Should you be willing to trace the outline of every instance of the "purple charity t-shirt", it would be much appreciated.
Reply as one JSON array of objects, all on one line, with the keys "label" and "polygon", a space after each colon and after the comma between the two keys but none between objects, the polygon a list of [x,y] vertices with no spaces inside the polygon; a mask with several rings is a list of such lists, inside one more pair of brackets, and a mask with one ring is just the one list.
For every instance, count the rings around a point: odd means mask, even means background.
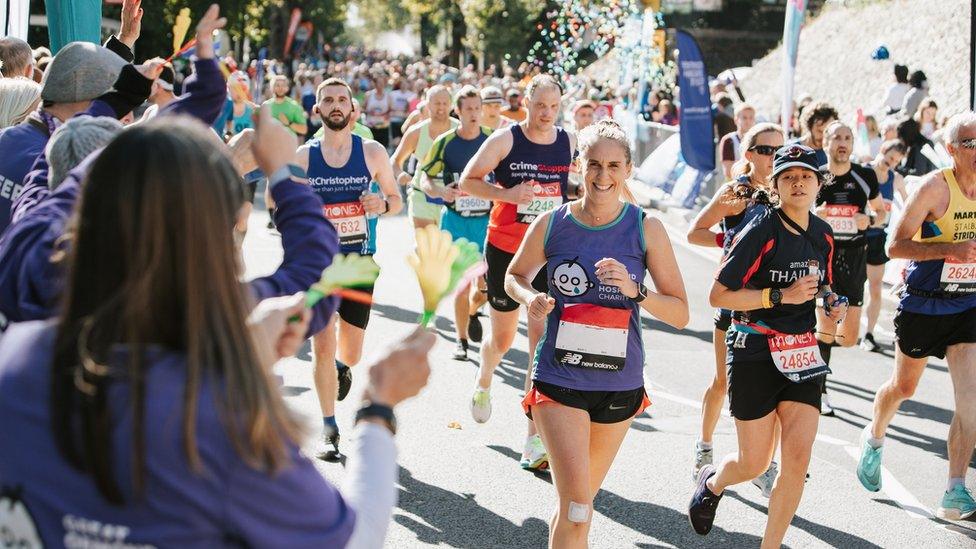
[{"label": "purple charity t-shirt", "polygon": [[193,472],[186,457],[182,439],[182,406],[186,369],[182,355],[157,349],[146,354],[151,366],[147,369],[145,413],[146,481],[143,498],[132,495],[130,466],[132,422],[126,385],[118,382],[109,395],[114,431],[112,461],[117,483],[125,496],[126,506],[115,506],[102,499],[92,477],[78,472],[62,457],[51,432],[49,407],[50,361],[57,327],[51,320],[13,324],[0,341],[0,530],[31,547],[218,547],[222,546],[343,547],[351,536],[356,515],[339,493],[293,445],[290,449],[293,464],[273,476],[250,467],[235,453],[214,405],[212,387],[204,382],[200,388],[196,437],[203,473]]}]

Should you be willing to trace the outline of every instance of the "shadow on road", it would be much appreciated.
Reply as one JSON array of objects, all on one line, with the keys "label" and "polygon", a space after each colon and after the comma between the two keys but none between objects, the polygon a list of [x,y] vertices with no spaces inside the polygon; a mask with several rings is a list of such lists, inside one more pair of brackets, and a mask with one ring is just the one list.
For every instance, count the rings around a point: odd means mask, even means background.
[{"label": "shadow on road", "polygon": [[477,548],[492,547],[545,547],[548,539],[548,525],[542,520],[534,517],[526,519],[520,526],[480,505],[473,494],[458,494],[414,478],[409,470],[401,467],[399,478],[399,509],[417,516],[422,522],[401,513],[394,514],[393,520],[416,534],[418,542],[433,545],[446,544],[453,547]]},{"label": "shadow on road", "polygon": [[[881,547],[864,539],[849,533],[809,521],[800,516],[796,515],[791,523],[791,528],[798,528],[816,537],[832,547],[881,549]],[[726,495],[764,514],[768,512],[767,507],[744,498],[733,491],[727,491]]]},{"label": "shadow on road", "polygon": [[[949,530],[972,539],[976,541],[976,516],[973,516],[968,519],[962,521],[956,522],[949,521],[937,518],[929,519],[934,523],[938,524]],[[902,509],[899,504],[889,499],[875,499],[874,501],[891,507],[900,510]]]}]

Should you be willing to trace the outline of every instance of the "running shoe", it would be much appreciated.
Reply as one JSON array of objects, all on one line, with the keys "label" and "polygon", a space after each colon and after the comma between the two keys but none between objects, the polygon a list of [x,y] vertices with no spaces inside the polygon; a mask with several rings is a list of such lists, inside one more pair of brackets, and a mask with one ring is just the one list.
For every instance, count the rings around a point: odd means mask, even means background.
[{"label": "running shoe", "polygon": [[351,368],[338,360],[336,360],[336,364],[338,379],[338,389],[337,400],[340,401],[344,400],[350,391],[352,383],[352,377]]},{"label": "running shoe", "polygon": [[452,358],[455,360],[466,361],[468,357],[467,354],[468,348],[467,341],[462,339],[458,339]]},{"label": "running shoe", "polygon": [[327,428],[323,435],[326,448],[327,449],[318,455],[319,459],[331,462],[341,461],[341,454],[338,447],[340,439],[339,431]]},{"label": "running shoe", "polygon": [[823,416],[827,416],[831,417],[835,416],[835,409],[831,406],[828,395],[827,393],[822,393],[821,398],[821,403],[820,414]]},{"label": "running shoe", "polygon": [[483,327],[479,318],[480,314],[476,311],[474,314],[470,315],[467,333],[468,338],[473,342],[478,343],[482,342],[483,332]]},{"label": "running shoe", "polygon": [[536,434],[528,437],[525,446],[520,463],[521,468],[528,470],[544,470],[548,469],[548,454],[544,446],[540,435]]},{"label": "running shoe", "polygon": [[713,452],[711,448],[706,449],[702,447],[699,440],[695,446],[695,459],[693,471],[693,480],[697,479],[699,473],[703,466],[713,464]]},{"label": "running shoe", "polygon": [[472,398],[470,406],[471,413],[474,420],[479,423],[485,423],[490,419],[492,410],[491,405],[491,401],[490,390],[477,387]]},{"label": "running shoe", "polygon": [[869,332],[865,334],[860,343],[860,349],[871,352],[881,352],[881,347],[876,342],[872,333]]},{"label": "running shoe", "polygon": [[716,474],[715,468],[711,465],[705,465],[699,472],[696,490],[689,504],[688,511],[689,520],[694,530],[700,535],[707,535],[711,530],[715,516],[717,507],[723,495],[716,495],[707,488],[706,481],[712,476]]},{"label": "running shoe", "polygon": [[768,499],[771,496],[778,473],[778,464],[773,460],[766,471],[761,475],[752,480],[752,484],[759,488],[763,496]]},{"label": "running shoe", "polygon": [[881,475],[881,464],[883,447],[875,448],[868,443],[868,439],[870,436],[870,423],[862,432],[860,437],[862,449],[862,453],[857,466],[857,478],[866,489],[872,492],[880,491],[882,482]]},{"label": "running shoe", "polygon": [[962,484],[957,484],[950,490],[945,493],[940,507],[937,512],[938,517],[947,520],[964,520],[976,513],[976,502],[973,498],[971,492]]}]

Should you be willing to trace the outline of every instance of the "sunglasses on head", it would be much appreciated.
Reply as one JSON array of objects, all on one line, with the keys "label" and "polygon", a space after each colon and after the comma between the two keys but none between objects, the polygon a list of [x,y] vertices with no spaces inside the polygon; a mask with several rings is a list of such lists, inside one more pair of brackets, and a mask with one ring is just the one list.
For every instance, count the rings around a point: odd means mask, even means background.
[{"label": "sunglasses on head", "polygon": [[976,149],[976,138],[968,139],[956,142],[957,146],[958,144],[962,149],[972,150]]},{"label": "sunglasses on head", "polygon": [[770,156],[774,154],[777,149],[777,147],[770,145],[755,145],[747,149],[763,156]]}]

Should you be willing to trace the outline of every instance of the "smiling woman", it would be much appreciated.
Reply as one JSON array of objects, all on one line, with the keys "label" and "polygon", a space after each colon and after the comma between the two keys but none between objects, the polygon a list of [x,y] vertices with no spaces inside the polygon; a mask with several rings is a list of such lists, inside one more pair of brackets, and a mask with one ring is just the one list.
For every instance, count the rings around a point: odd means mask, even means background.
[{"label": "smiling woman", "polygon": [[[680,330],[688,321],[688,306],[682,281],[667,234],[659,220],[648,218],[640,208],[620,200],[632,170],[629,141],[617,123],[604,120],[588,127],[579,136],[581,174],[585,188],[584,197],[541,215],[532,223],[508,270],[505,290],[528,309],[530,320],[547,320],[544,336],[535,351],[532,385],[523,402],[524,411],[535,421],[548,453],[559,500],[550,535],[550,547],[586,547],[593,501],[634,417],[650,405],[643,384],[644,349],[639,316],[640,308]],[[531,281],[542,268],[552,292],[543,294],[534,288]],[[642,282],[649,271],[656,291],[649,290]]]}]

